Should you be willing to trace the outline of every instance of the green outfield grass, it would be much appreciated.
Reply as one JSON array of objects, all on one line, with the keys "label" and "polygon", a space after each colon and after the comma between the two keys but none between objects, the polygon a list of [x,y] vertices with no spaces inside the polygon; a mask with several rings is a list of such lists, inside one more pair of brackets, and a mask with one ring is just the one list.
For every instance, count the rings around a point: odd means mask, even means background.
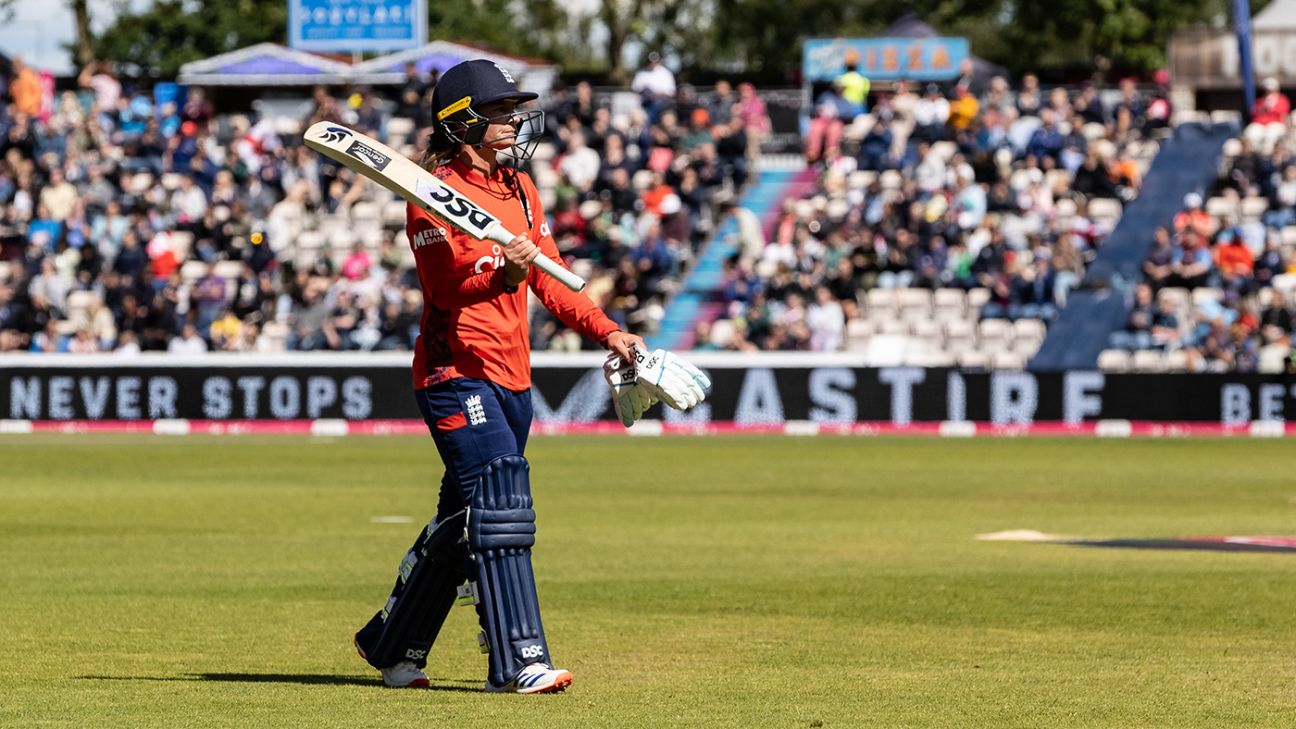
[{"label": "green outfield grass", "polygon": [[[531,697],[484,695],[473,611],[456,609],[429,659],[434,691],[388,690],[352,651],[349,636],[384,600],[404,550],[430,514],[441,469],[430,440],[417,438],[90,437],[0,436],[0,726],[14,727],[930,727],[1291,727],[1296,712],[1296,555],[1121,550],[974,541],[977,533],[1023,528],[1100,538],[1296,533],[1296,450],[1288,441],[1218,440],[1138,441],[795,438],[536,438],[530,449],[540,523],[536,562],[551,649],[577,679],[565,695]],[[409,516],[413,524],[374,523],[377,516]]]}]

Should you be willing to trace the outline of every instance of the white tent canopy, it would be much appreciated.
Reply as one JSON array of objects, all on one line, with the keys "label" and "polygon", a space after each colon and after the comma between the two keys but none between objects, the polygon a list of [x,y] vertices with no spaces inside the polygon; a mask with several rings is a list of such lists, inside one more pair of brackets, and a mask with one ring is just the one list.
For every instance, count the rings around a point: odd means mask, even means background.
[{"label": "white tent canopy", "polygon": [[318,84],[335,84],[348,82],[352,69],[351,65],[272,43],[263,43],[183,65],[177,80],[182,84],[208,86],[298,86]]},{"label": "white tent canopy", "polygon": [[1296,30],[1296,0],[1276,0],[1255,16],[1252,25],[1254,30],[1267,32],[1278,31],[1291,31]]},{"label": "white tent canopy", "polygon": [[419,72],[425,74],[435,70],[438,74],[465,60],[483,58],[494,62],[505,68],[516,78],[520,89],[543,94],[549,91],[557,75],[557,67],[545,63],[481,50],[475,47],[446,41],[434,41],[421,47],[386,55],[359,64],[353,68],[353,78],[357,83],[376,84],[390,84],[401,83],[405,77],[405,65],[412,62]]},{"label": "white tent canopy", "polygon": [[548,92],[557,76],[557,67],[545,63],[481,50],[471,46],[443,41],[435,41],[421,47],[382,56],[353,66],[349,64],[272,43],[263,43],[182,66],[178,79],[181,84],[205,86],[260,86],[264,87],[305,86],[317,84],[398,84],[404,81],[406,63],[413,63],[421,73],[442,72],[462,61],[475,58],[486,58],[505,68],[516,78],[521,89],[538,93]]}]

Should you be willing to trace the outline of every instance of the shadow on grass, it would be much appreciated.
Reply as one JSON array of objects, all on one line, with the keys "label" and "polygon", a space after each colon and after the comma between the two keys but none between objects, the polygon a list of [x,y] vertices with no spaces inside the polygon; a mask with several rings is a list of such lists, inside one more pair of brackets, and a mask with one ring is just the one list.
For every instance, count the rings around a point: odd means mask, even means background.
[{"label": "shadow on grass", "polygon": [[[311,685],[347,685],[386,688],[377,677],[346,676],[326,674],[240,673],[212,673],[185,674],[177,676],[105,676],[87,675],[76,677],[83,680],[149,681],[172,682],[221,682],[244,683],[269,683]],[[479,682],[460,679],[431,678],[432,684],[427,689],[435,691],[481,693]]]}]

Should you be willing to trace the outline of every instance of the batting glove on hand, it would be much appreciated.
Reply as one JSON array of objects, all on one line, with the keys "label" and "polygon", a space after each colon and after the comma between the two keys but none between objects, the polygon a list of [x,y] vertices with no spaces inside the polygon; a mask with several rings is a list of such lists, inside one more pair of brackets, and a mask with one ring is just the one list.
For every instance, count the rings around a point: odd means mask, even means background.
[{"label": "batting glove on hand", "polygon": [[636,347],[637,375],[640,387],[675,410],[688,410],[705,400],[711,382],[705,374],[673,353],[660,349],[647,353]]},{"label": "batting glove on hand", "polygon": [[640,384],[636,375],[636,365],[627,362],[617,354],[611,353],[603,365],[605,379],[612,391],[612,398],[615,410],[621,423],[628,428],[640,419],[647,410],[658,402],[658,399]]}]

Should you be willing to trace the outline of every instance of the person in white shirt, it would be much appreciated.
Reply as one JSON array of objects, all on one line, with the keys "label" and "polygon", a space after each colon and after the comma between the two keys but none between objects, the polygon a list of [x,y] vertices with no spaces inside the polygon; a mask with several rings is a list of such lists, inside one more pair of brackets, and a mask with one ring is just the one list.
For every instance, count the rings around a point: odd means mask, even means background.
[{"label": "person in white shirt", "polygon": [[640,94],[651,121],[655,122],[659,114],[673,98],[676,92],[676,82],[673,72],[661,63],[660,53],[654,52],[649,53],[647,66],[637,72],[632,81],[631,89]]},{"label": "person in white shirt", "polygon": [[930,142],[942,139],[945,133],[945,126],[949,116],[949,103],[937,85],[929,84],[923,97],[914,103],[913,114],[915,128],[913,134],[917,139]]},{"label": "person in white shirt", "polygon": [[923,142],[918,145],[920,162],[914,172],[914,178],[918,185],[919,189],[929,193],[934,192],[944,187],[946,183],[946,166],[943,156],[933,151],[927,143]]},{"label": "person in white shirt", "polygon": [[209,351],[207,343],[199,336],[196,328],[192,323],[186,322],[180,336],[172,338],[168,344],[168,353],[173,354],[186,355],[205,354]]},{"label": "person in white shirt", "polygon": [[814,351],[837,351],[842,348],[845,324],[845,319],[842,307],[826,286],[819,286],[815,292],[815,301],[808,309],[806,322],[810,331],[810,348]]},{"label": "person in white shirt", "polygon": [[208,207],[208,201],[205,193],[189,176],[181,176],[179,187],[172,195],[172,205],[179,215],[178,222],[182,225],[192,225],[201,221]]},{"label": "person in white shirt", "polygon": [[601,161],[598,153],[586,146],[584,135],[578,132],[572,134],[569,138],[569,146],[567,151],[559,162],[558,170],[575,187],[582,192],[588,192],[597,178],[601,167]]}]

